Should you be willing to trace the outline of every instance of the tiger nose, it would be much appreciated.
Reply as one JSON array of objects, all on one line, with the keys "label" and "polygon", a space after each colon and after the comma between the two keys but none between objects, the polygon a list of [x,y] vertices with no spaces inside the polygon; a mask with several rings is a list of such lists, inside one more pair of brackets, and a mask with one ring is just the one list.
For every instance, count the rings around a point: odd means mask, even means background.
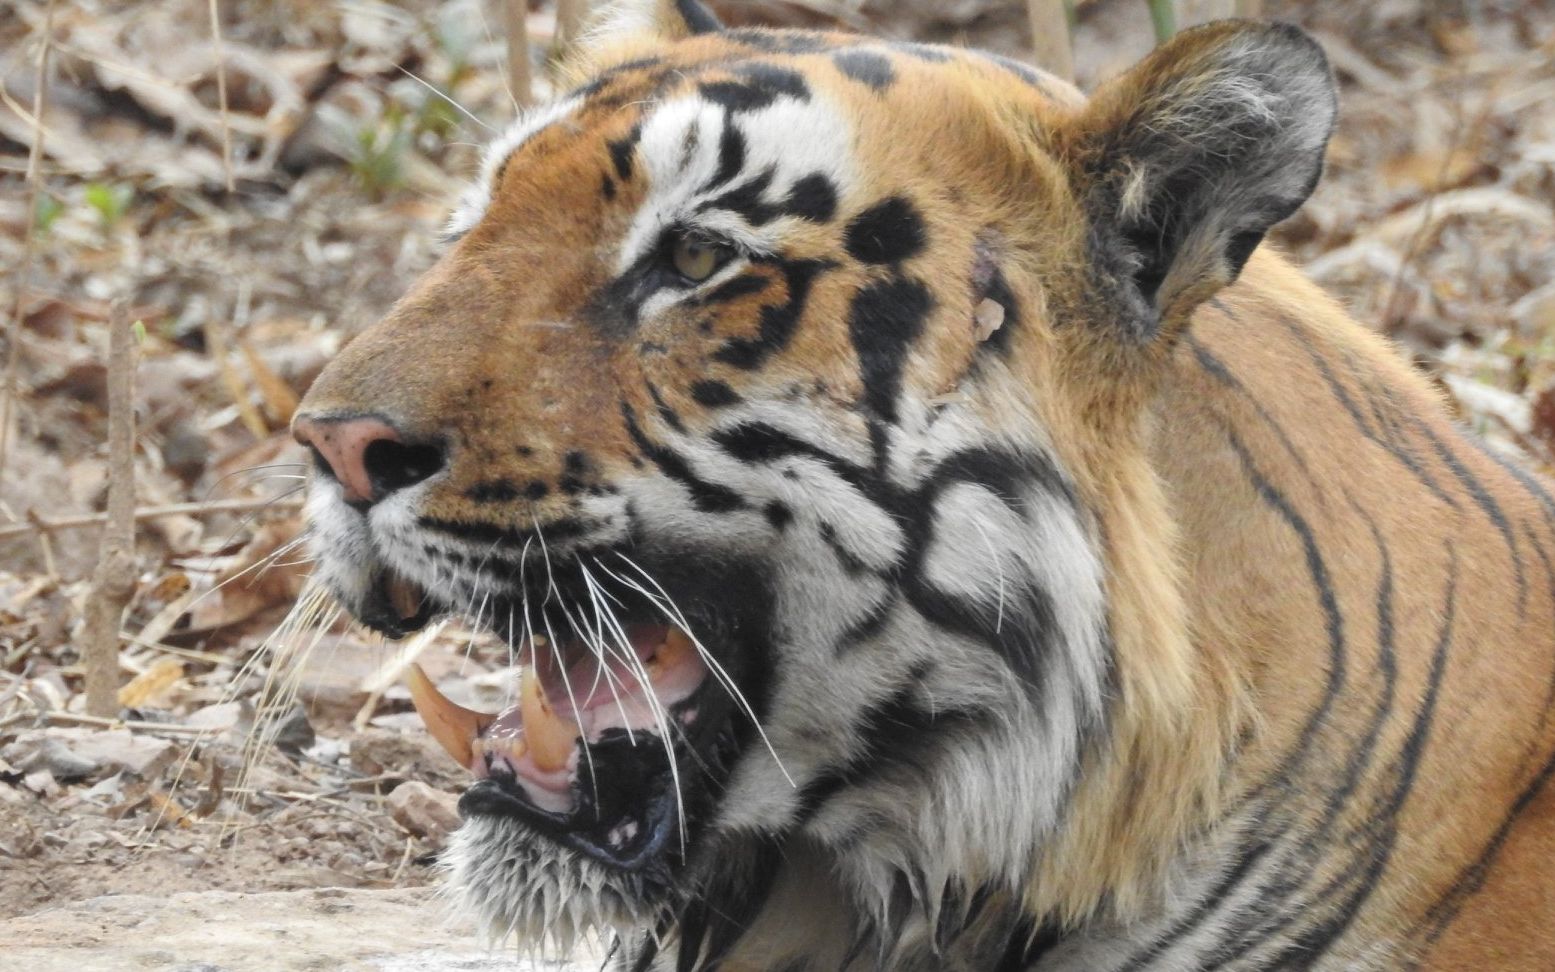
[{"label": "tiger nose", "polygon": [[445,461],[443,449],[436,445],[407,443],[395,428],[382,419],[371,417],[335,418],[300,415],[294,420],[292,429],[295,440],[314,449],[321,469],[342,484],[345,500],[350,503],[371,505],[397,491],[424,481],[442,469]]}]

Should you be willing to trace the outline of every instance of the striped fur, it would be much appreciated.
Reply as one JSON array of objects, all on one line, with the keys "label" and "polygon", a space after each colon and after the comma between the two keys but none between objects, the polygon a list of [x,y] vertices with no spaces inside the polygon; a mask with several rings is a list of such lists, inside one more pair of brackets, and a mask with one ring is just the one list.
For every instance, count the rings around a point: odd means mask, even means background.
[{"label": "striped fur", "polygon": [[[1548,969],[1555,966],[1555,807],[1555,502],[1546,483],[1458,431],[1424,378],[1257,240],[1310,192],[1332,116],[1332,88],[1316,48],[1287,29],[1222,24],[1186,34],[1089,101],[1050,77],[980,53],[807,32],[715,31],[694,2],[618,2],[572,68],[579,87],[502,138],[450,226],[451,250],[385,320],[348,346],[307,396],[306,416],[377,415],[447,451],[444,471],[359,513],[320,478],[308,506],[324,579],[359,614],[373,578],[386,570],[419,580],[445,606],[502,625],[540,556],[595,562],[618,550],[710,581],[748,620],[730,658],[771,748],[747,740],[684,851],[650,876],[615,874],[510,821],[475,818],[456,835],[451,867],[460,898],[496,932],[563,944],[596,931],[615,936],[621,969],[826,970]],[[666,286],[657,274],[667,229],[724,241],[735,255],[704,284]],[[991,337],[974,323],[988,299],[1005,313]]]}]

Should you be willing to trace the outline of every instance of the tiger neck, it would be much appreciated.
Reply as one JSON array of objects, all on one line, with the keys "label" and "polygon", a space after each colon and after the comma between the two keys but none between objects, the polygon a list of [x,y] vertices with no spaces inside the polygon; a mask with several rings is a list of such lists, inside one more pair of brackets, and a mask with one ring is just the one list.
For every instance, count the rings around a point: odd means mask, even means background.
[{"label": "tiger neck", "polygon": [[[1346,380],[1371,390],[1399,414],[1420,415],[1453,436],[1432,391],[1400,358],[1276,255],[1259,250],[1239,281],[1202,307],[1174,352],[1168,377],[1146,415],[1139,445],[1101,443],[1107,454],[1073,463],[1098,522],[1107,566],[1118,696],[1107,740],[1085,769],[1066,827],[1045,853],[1027,901],[1030,913],[1072,927],[1093,923],[1146,926],[1167,907],[1168,887],[1192,883],[1190,871],[1232,869],[1255,840],[1221,842],[1221,834],[1242,827],[1248,796],[1288,767],[1295,741],[1314,734],[1311,713],[1335,702],[1324,684],[1332,678],[1336,567],[1325,562],[1324,543],[1375,533],[1361,500],[1408,506],[1416,498],[1375,477],[1375,459],[1321,373],[1343,366]],[[1285,797],[1321,816],[1324,787],[1308,787]],[[1329,762],[1302,755],[1296,770],[1331,769]],[[1310,742],[1341,743],[1348,726]],[[1293,378],[1304,361],[1316,380]]]}]

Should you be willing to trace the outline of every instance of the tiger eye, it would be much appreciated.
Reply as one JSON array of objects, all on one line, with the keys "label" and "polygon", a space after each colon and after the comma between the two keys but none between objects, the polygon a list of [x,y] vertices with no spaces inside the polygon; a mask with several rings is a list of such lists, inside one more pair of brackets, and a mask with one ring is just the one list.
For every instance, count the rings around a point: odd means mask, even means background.
[{"label": "tiger eye", "polygon": [[672,262],[677,272],[690,281],[699,283],[708,279],[721,266],[723,254],[721,248],[692,240],[683,238],[675,241],[671,256]]}]

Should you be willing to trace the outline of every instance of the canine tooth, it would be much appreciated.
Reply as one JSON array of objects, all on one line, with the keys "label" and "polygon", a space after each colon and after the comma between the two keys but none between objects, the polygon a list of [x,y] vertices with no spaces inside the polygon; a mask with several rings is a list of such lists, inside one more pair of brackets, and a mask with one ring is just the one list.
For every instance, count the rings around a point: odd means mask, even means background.
[{"label": "canine tooth", "polygon": [[440,693],[419,664],[412,663],[407,667],[405,677],[414,707],[429,733],[456,762],[468,769],[472,763],[472,743],[496,717],[459,706]]},{"label": "canine tooth", "polygon": [[400,620],[408,620],[417,616],[421,609],[425,595],[419,586],[405,578],[394,576],[387,583],[387,594],[391,605]]},{"label": "canine tooth", "polygon": [[656,657],[662,667],[671,668],[683,661],[687,656],[695,654],[696,648],[689,635],[678,627],[671,626],[663,642],[658,649]]},{"label": "canine tooth", "polygon": [[520,707],[524,728],[524,735],[535,765],[548,773],[563,768],[571,754],[580,731],[578,725],[555,714],[544,697],[539,678],[532,668],[524,668],[520,690]]}]

